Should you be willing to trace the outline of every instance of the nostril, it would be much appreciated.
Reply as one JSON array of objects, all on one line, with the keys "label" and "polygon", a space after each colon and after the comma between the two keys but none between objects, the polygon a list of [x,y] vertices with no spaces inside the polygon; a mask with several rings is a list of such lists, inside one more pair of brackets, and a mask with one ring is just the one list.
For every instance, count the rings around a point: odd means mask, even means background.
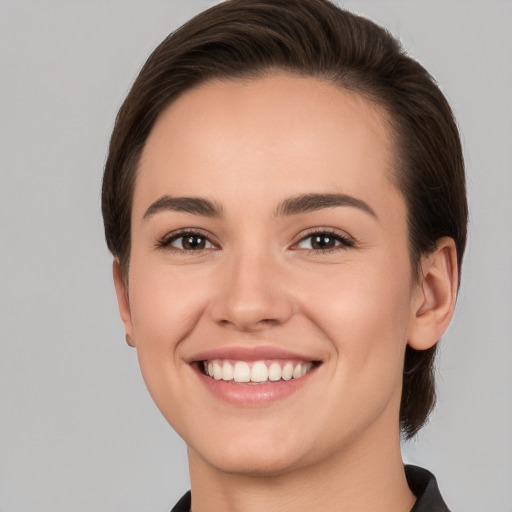
[{"label": "nostril", "polygon": [[223,327],[236,329],[241,332],[248,332],[257,331],[277,326],[283,323],[288,318],[261,318],[257,315],[245,315],[239,314],[237,315],[227,316],[217,319],[217,323]]},{"label": "nostril", "polygon": [[246,267],[235,268],[219,287],[216,294],[209,303],[209,311],[213,320],[220,326],[235,328],[241,331],[250,331],[263,329],[285,323],[294,313],[293,301],[288,289],[282,289],[277,285],[275,272],[269,275],[272,269],[268,268],[264,272]]}]

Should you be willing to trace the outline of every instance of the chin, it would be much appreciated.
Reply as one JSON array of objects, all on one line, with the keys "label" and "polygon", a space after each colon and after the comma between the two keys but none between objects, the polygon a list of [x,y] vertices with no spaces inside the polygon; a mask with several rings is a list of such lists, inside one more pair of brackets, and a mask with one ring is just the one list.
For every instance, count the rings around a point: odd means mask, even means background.
[{"label": "chin", "polygon": [[277,477],[285,474],[298,466],[297,460],[289,455],[264,452],[258,450],[255,452],[244,449],[238,449],[235,445],[233,448],[221,454],[206,454],[206,462],[212,467],[223,473],[230,474],[236,474],[249,477]]},{"label": "chin", "polygon": [[300,467],[307,457],[303,446],[298,445],[292,441],[287,443],[282,434],[277,436],[262,429],[258,432],[253,431],[243,436],[236,436],[231,432],[228,436],[220,438],[212,435],[206,443],[202,442],[195,445],[187,443],[191,451],[210,466],[223,473],[262,477],[283,475],[294,468]]}]

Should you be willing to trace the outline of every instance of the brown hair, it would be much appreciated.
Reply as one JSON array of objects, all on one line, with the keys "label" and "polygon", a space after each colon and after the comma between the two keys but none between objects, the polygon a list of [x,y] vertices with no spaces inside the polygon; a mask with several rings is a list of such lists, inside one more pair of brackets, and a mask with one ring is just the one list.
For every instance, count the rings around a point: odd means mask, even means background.
[{"label": "brown hair", "polygon": [[[339,8],[327,0],[229,0],[204,11],[170,35],[156,48],[143,67],[118,114],[112,136],[103,180],[102,207],[107,245],[120,262],[126,277],[130,255],[130,221],[135,174],[142,149],[158,116],[183,92],[201,83],[215,78],[234,79],[257,77],[277,69],[328,80],[341,87],[359,93],[386,110],[391,121],[396,157],[396,184],[407,204],[411,262],[414,272],[418,274],[420,257],[433,249],[440,238],[448,235],[456,242],[459,270],[466,242],[467,206],[463,157],[457,128],[449,105],[432,78],[420,64],[405,54],[398,41],[375,23]],[[436,346],[424,351],[417,351],[407,346],[406,351],[400,417],[401,428],[406,437],[412,437],[425,422],[435,402],[434,361]]]}]

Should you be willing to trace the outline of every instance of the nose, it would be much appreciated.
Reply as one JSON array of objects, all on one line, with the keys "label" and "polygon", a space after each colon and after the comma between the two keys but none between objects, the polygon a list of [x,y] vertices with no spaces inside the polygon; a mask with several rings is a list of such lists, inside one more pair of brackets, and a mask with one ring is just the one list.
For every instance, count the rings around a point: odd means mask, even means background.
[{"label": "nose", "polygon": [[270,327],[283,324],[293,315],[294,309],[293,303],[289,288],[285,284],[285,269],[277,263],[261,254],[247,252],[242,255],[234,256],[226,261],[224,270],[219,277],[221,281],[218,292],[211,306],[211,314],[214,321],[222,326],[236,329],[243,332],[260,331]]}]

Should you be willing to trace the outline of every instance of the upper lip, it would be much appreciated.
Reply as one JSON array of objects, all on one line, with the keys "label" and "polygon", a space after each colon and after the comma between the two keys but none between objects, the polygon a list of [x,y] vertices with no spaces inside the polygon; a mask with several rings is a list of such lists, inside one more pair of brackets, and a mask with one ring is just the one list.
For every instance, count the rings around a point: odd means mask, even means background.
[{"label": "upper lip", "polygon": [[207,360],[223,360],[227,359],[245,361],[271,360],[274,359],[287,359],[307,361],[318,361],[318,359],[309,355],[299,353],[272,346],[227,346],[203,351],[186,358],[186,363],[194,363]]}]

